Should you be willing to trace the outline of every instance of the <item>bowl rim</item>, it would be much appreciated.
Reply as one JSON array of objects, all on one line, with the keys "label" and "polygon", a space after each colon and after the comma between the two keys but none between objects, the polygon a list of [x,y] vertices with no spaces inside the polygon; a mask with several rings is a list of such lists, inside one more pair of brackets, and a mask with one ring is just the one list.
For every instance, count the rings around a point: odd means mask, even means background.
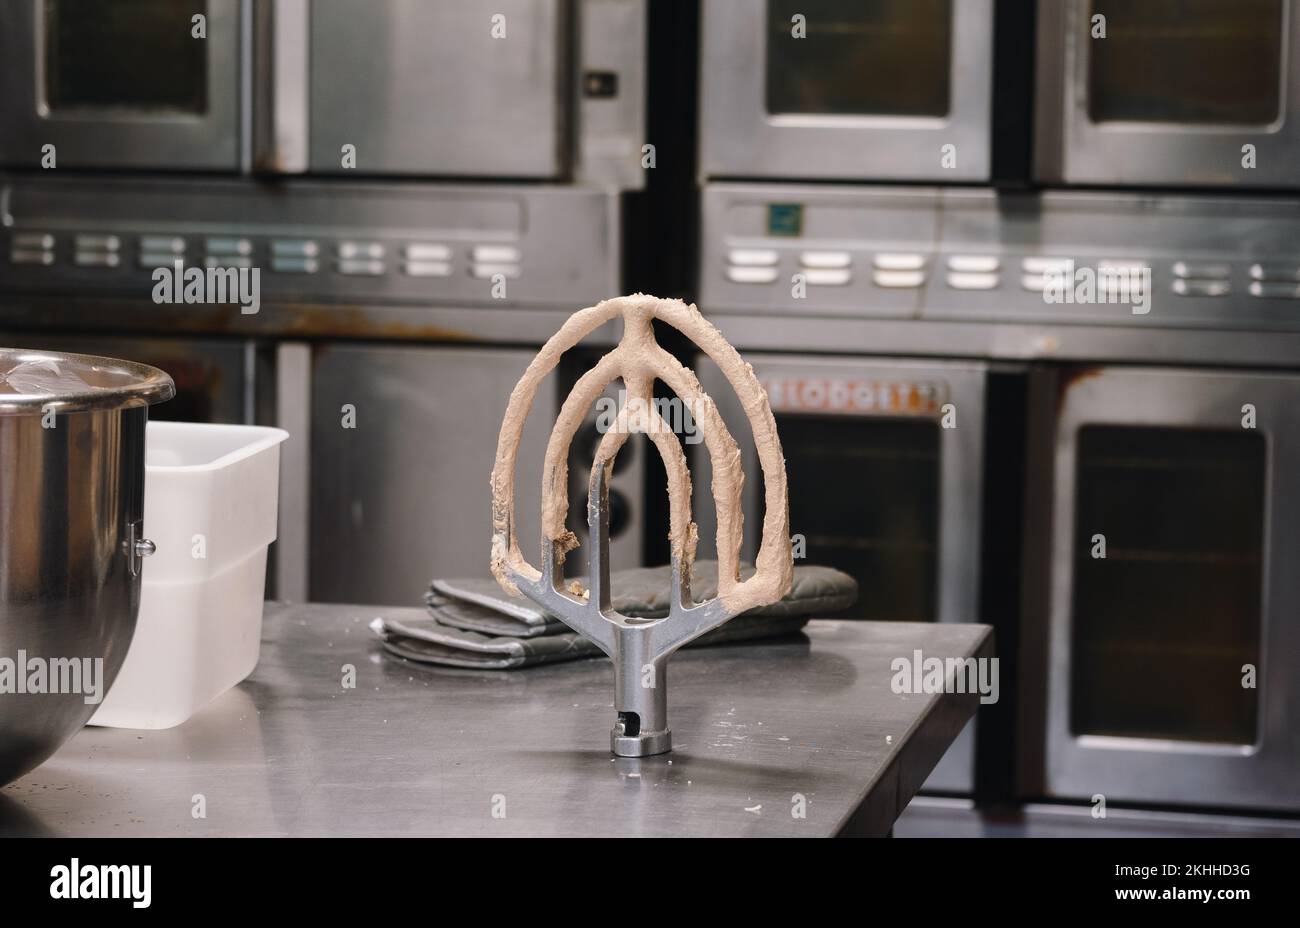
[{"label": "bowl rim", "polygon": [[109,357],[65,352],[0,347],[0,370],[5,365],[44,360],[66,363],[70,362],[107,371],[123,379],[120,385],[59,393],[0,393],[0,415],[40,415],[52,411],[59,413],[112,410],[152,405],[175,397],[175,385],[170,375],[155,367],[137,362]]}]

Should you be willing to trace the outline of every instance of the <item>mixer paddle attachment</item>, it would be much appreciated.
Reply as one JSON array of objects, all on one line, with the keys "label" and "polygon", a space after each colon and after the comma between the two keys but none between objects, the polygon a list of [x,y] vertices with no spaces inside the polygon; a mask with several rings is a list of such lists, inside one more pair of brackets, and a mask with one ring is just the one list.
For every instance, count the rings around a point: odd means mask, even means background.
[{"label": "mixer paddle attachment", "polygon": [[[528,596],[598,646],[614,662],[616,720],[609,739],[614,755],[626,757],[654,756],[672,750],[667,718],[667,660],[674,651],[744,611],[778,601],[789,591],[793,572],[784,463],[767,395],[733,347],[693,307],[677,301],[638,295],[605,301],[575,314],[539,352],[512,393],[503,421],[493,475],[492,571],[506,592]],[[611,608],[608,481],[618,451],[632,433],[645,433],[660,451],[668,476],[672,586],[669,615],[659,618],[628,617]],[[536,569],[520,554],[514,528],[514,469],[523,424],[538,386],[564,353],[594,329],[621,314],[625,327],[620,343],[579,380],[562,406],[547,448],[542,493],[542,569]],[[727,376],[747,411],[764,477],[765,503],[762,540],[753,577],[739,581],[739,552],[742,532],[740,452],[717,411],[693,374],[655,342],[651,321],[660,319],[691,337]],[[666,383],[694,414],[713,463],[719,573],[718,596],[698,605],[692,601],[689,582],[698,533],[690,515],[691,477],[679,440],[652,402],[655,379]],[[567,459],[573,436],[596,398],[618,377],[624,381],[629,398],[596,449],[588,491],[588,583],[564,579],[564,558],[578,543],[567,527]]]}]

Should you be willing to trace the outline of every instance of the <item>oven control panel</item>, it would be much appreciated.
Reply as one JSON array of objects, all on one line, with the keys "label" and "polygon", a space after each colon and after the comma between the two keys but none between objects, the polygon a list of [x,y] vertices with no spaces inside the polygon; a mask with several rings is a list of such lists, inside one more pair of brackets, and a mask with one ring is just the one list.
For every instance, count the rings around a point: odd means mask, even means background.
[{"label": "oven control panel", "polygon": [[619,255],[617,237],[608,234],[615,194],[572,187],[531,186],[514,188],[399,184],[257,183],[249,181],[27,180],[0,181],[0,291],[128,297],[170,302],[221,302],[212,286],[247,287],[254,278],[263,298],[273,301],[519,305],[594,302],[617,290]]},{"label": "oven control panel", "polygon": [[1009,195],[969,188],[886,188],[717,184],[705,188],[700,296],[705,312],[802,317],[838,317],[1242,329],[1300,329],[1300,202],[1071,192]]},{"label": "oven control panel", "polygon": [[26,228],[12,233],[8,254],[9,264],[55,268],[61,265],[115,271],[171,269],[179,262],[182,268],[258,269],[276,275],[330,275],[383,277],[391,273],[412,277],[451,278],[460,270],[476,279],[518,279],[523,271],[523,249],[516,244],[349,239],[298,236],[284,237],[236,235],[213,236],[179,233],[126,235],[104,232],[59,234],[45,229]]}]

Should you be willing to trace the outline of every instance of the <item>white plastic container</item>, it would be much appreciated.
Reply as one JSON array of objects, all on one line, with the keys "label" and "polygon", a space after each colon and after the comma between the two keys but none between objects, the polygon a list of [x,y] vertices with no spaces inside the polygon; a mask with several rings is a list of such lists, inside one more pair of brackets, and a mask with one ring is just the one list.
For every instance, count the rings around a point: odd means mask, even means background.
[{"label": "white plastic container", "polygon": [[211,700],[247,677],[256,666],[260,647],[267,549],[276,538],[279,479],[279,445],[289,434],[276,428],[185,423],[149,422],[146,429],[145,531],[158,550],[143,562],[141,603],[134,637],[118,677],[89,724],[128,728],[161,729],[179,725]]}]

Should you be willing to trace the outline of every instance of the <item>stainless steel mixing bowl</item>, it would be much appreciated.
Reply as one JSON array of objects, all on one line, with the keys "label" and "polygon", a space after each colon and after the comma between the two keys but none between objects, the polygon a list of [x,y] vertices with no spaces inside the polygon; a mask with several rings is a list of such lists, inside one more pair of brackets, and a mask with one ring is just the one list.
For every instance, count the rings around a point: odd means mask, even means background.
[{"label": "stainless steel mixing bowl", "polygon": [[156,368],[107,358],[0,348],[0,785],[17,778],[45,760],[88,720],[115,677],[132,639],[139,602],[141,558],[153,550],[142,532],[146,418],[148,405],[174,396],[172,378]]}]

